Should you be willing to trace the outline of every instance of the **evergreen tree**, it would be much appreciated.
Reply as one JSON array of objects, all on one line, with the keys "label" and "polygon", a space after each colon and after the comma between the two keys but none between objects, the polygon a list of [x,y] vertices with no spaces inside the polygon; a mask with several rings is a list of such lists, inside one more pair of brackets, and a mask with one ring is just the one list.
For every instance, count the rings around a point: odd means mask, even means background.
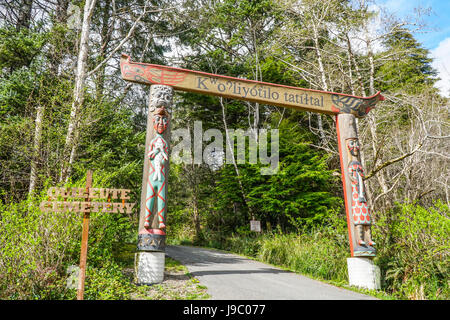
[{"label": "evergreen tree", "polygon": [[[407,29],[400,29],[388,37],[384,42],[387,50],[381,54],[386,57],[385,62],[377,71],[377,79],[378,77],[377,87],[384,92],[389,91],[391,92],[402,89],[408,92],[417,93],[425,87],[431,87],[437,80],[437,72],[431,66],[432,60],[429,56],[429,50],[423,48]],[[394,52],[405,52],[402,55],[392,54]]]}]

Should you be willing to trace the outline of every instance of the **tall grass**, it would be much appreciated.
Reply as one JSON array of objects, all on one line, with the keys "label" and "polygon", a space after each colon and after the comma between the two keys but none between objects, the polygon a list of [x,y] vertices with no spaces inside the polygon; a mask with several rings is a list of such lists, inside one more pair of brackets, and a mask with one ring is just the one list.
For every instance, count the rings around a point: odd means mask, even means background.
[{"label": "tall grass", "polygon": [[[279,266],[320,279],[341,283],[348,281],[346,258],[350,256],[347,236],[346,221],[335,216],[330,218],[326,225],[311,229],[304,228],[295,233],[284,234],[280,229],[259,235],[249,231],[241,231],[225,238],[222,234],[206,233],[202,235],[202,242],[197,244],[229,251],[245,255],[267,263]],[[172,244],[183,244],[182,240],[172,240]]]},{"label": "tall grass", "polygon": [[347,252],[340,247],[336,245],[333,241],[322,234],[317,234],[306,233],[300,235],[292,234],[282,235],[266,236],[262,242],[257,257],[260,260],[272,264],[282,266],[300,273],[326,280],[331,280],[340,282],[347,280],[346,260]]}]

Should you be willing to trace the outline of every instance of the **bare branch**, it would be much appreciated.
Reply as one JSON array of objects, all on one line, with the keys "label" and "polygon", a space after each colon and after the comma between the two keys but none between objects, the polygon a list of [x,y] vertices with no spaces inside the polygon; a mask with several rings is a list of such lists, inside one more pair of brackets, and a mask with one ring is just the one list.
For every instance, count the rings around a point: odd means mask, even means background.
[{"label": "bare branch", "polygon": [[142,13],[136,20],[130,29],[127,35],[110,53],[107,57],[92,70],[88,72],[86,77],[90,76],[96,72],[120,49],[128,40],[132,35],[136,27],[139,22],[144,16],[146,13],[147,5],[145,5]]},{"label": "bare branch", "polygon": [[412,151],[404,154],[396,158],[387,161],[383,163],[371,171],[364,179],[365,180],[369,179],[375,175],[378,172],[388,166],[395,163],[400,161],[412,155],[420,149],[423,145],[425,139],[419,143]]}]

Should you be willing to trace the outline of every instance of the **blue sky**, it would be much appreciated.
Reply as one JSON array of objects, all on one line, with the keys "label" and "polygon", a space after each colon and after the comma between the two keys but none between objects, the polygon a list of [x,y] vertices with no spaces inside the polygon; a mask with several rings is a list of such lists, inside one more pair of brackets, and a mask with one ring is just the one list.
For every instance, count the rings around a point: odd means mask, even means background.
[{"label": "blue sky", "polygon": [[450,0],[377,0],[376,3],[384,6],[391,12],[400,17],[413,16],[414,14],[414,9],[419,7],[426,8],[431,8],[430,16],[423,16],[423,20],[427,25],[428,32],[415,34],[417,40],[419,40],[424,46],[426,48],[431,50],[437,48],[440,42],[447,38],[450,38],[450,21],[449,17],[450,13]]},{"label": "blue sky", "polygon": [[421,7],[424,8],[431,8],[431,13],[427,16],[423,16],[423,20],[428,26],[424,29],[428,32],[414,33],[417,40],[422,43],[423,47],[430,50],[430,56],[434,59],[433,66],[438,72],[441,79],[436,85],[446,97],[450,97],[450,0],[374,0],[378,6],[383,6],[400,18],[411,17],[415,15],[415,8]]}]

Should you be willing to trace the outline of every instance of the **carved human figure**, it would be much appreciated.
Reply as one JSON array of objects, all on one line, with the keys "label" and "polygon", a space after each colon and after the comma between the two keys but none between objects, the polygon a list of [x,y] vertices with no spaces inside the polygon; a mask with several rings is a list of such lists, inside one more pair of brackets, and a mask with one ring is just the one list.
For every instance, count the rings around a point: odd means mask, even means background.
[{"label": "carved human figure", "polygon": [[[166,169],[165,162],[169,160],[168,155],[168,145],[162,135],[167,128],[168,124],[168,113],[164,107],[161,107],[156,109],[153,115],[153,125],[156,132],[156,137],[150,141],[148,156],[150,162],[149,169],[149,173],[147,182],[146,207],[146,215],[144,225],[147,229],[151,228],[151,223],[150,219],[154,211],[157,212],[160,230],[161,229],[165,228],[166,196]],[[154,209],[155,199],[156,201],[156,208]]]},{"label": "carved human figure", "polygon": [[149,158],[153,160],[154,171],[152,179],[154,181],[162,181],[164,162],[168,160],[168,156],[166,150],[166,144],[165,140],[161,136],[157,136],[156,138],[152,140],[151,149],[149,153]]},{"label": "carved human figure", "polygon": [[357,244],[361,246],[368,246],[372,247],[376,244],[371,240],[371,227],[372,221],[369,208],[366,200],[363,180],[364,176],[364,172],[361,164],[359,160],[359,154],[360,146],[357,138],[351,138],[346,140],[347,147],[349,155],[348,172],[352,185],[352,203],[351,201],[353,223],[356,229],[356,236]]}]

